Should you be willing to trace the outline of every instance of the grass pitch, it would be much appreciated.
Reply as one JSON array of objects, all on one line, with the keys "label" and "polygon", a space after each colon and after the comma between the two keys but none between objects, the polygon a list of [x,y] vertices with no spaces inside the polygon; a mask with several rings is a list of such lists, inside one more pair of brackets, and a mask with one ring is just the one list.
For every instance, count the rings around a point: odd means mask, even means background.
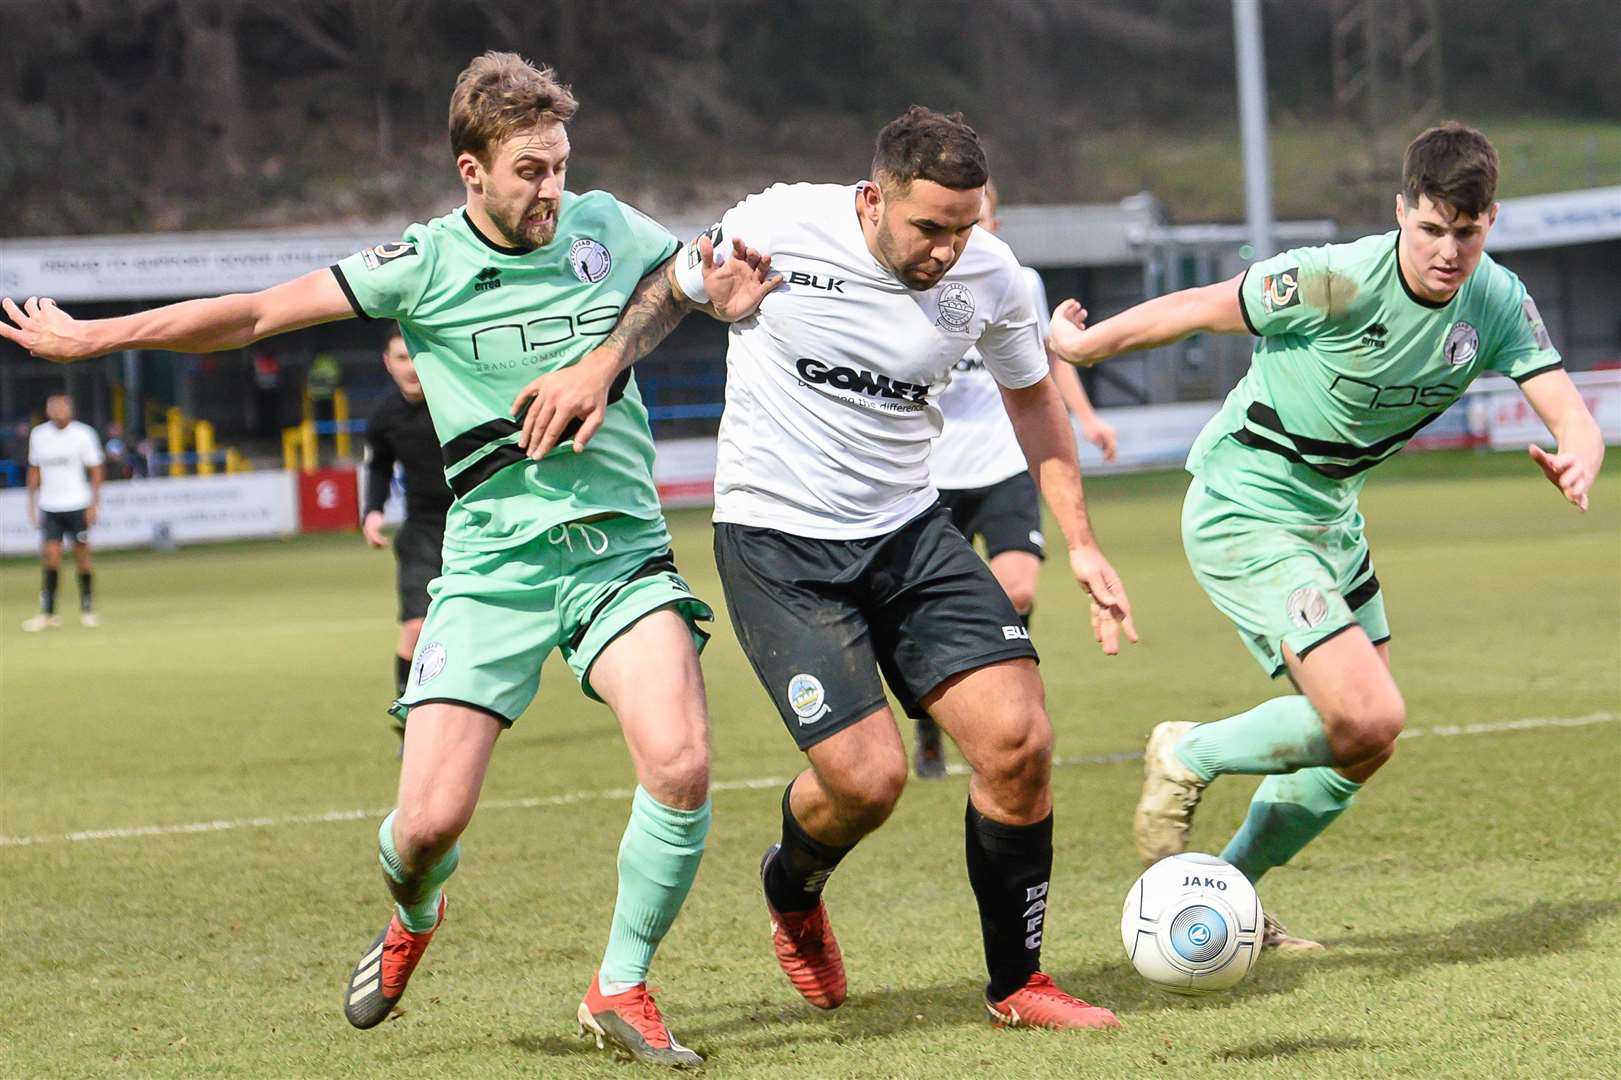
[{"label": "grass pitch", "polygon": [[[1109,661],[1094,651],[1077,591],[1058,560],[1047,565],[1034,628],[1065,764],[1055,770],[1058,846],[1044,960],[1067,989],[1119,1011],[1126,1030],[1110,1035],[994,1031],[983,1020],[978,930],[962,864],[963,778],[912,784],[890,824],[851,855],[827,891],[852,978],[849,1004],[828,1016],[803,1005],[774,966],[755,874],[758,855],[775,834],[779,786],[801,763],[723,622],[704,659],[714,716],[716,821],[702,875],[653,972],[675,1032],[727,1077],[1359,1076],[1616,1076],[1621,1068],[1621,897],[1616,850],[1621,818],[1621,484],[1613,467],[1585,517],[1564,505],[1524,456],[1404,455],[1371,482],[1363,503],[1394,626],[1394,658],[1416,732],[1336,828],[1261,886],[1264,903],[1332,950],[1317,960],[1265,959],[1235,992],[1189,1003],[1148,988],[1127,965],[1117,933],[1119,905],[1137,870],[1128,832],[1141,766],[1106,756],[1136,749],[1157,720],[1220,718],[1276,693],[1190,578],[1178,546],[1180,474],[1098,478],[1087,485],[1098,530],[1134,598],[1144,643]],[[397,768],[383,710],[391,689],[391,558],[347,537],[101,557],[97,576],[104,628],[23,636],[38,573],[28,562],[0,566],[0,1052],[0,1076],[613,1076],[635,1072],[574,1038],[572,1012],[605,942],[631,770],[610,714],[580,697],[564,664],[550,660],[541,697],[500,746],[451,891],[450,915],[395,1018],[371,1033],[350,1030],[339,1011],[347,970],[387,915],[373,841]],[[1235,776],[1215,785],[1200,812],[1195,846],[1218,851],[1240,818],[1253,783]],[[701,594],[720,602],[703,514],[673,516],[680,564]]]}]

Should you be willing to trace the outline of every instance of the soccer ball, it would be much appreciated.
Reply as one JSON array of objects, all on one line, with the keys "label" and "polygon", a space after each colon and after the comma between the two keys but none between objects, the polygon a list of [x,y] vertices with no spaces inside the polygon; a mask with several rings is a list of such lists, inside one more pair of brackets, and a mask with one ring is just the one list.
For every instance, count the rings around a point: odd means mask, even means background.
[{"label": "soccer ball", "polygon": [[1200,995],[1227,990],[1242,980],[1259,954],[1263,909],[1254,888],[1238,869],[1208,854],[1186,853],[1161,859],[1141,875],[1129,892],[1123,908],[1121,928],[1124,947],[1136,970],[1157,987],[1177,994]]}]

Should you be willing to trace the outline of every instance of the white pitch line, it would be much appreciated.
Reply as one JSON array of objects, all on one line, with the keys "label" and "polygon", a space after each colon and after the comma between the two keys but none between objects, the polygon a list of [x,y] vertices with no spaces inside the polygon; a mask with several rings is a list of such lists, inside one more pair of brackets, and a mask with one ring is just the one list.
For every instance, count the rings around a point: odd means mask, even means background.
[{"label": "white pitch line", "polygon": [[[251,829],[345,822],[383,818],[391,807],[330,811],[317,814],[213,820],[202,822],[108,828],[32,836],[0,836],[0,848],[162,836],[200,834]],[[1552,728],[1570,728],[1617,722],[1621,714],[1596,712],[1576,717],[1532,717],[1509,721],[1437,726],[1406,730],[1401,738],[1470,736]],[[632,799],[634,788],[595,789],[516,799],[487,800],[480,803],[479,810],[530,809],[563,806],[592,801],[619,801]],[[1118,764],[1142,759],[1142,750],[1054,758],[1054,767]],[[785,786],[790,777],[774,776],[715,781],[710,785],[712,792],[767,789]],[[968,767],[954,764],[949,770],[954,775],[967,775]]]}]

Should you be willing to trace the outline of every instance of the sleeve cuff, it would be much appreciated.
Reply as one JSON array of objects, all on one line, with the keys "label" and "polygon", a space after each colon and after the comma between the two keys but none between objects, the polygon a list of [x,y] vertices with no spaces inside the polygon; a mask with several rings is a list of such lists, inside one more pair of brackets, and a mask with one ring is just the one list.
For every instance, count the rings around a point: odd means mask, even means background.
[{"label": "sleeve cuff", "polygon": [[1560,360],[1518,375],[1510,376],[1518,384],[1522,384],[1530,379],[1554,370],[1562,370],[1564,366],[1562,360]]},{"label": "sleeve cuff", "polygon": [[355,295],[340,265],[334,263],[330,268],[339,286],[357,317],[365,321],[374,321],[374,317],[368,314],[362,307]]},{"label": "sleeve cuff", "polygon": [[1248,312],[1245,297],[1245,289],[1249,274],[1253,269],[1253,263],[1245,272],[1238,289],[1238,300],[1242,318],[1246,327],[1253,336],[1258,337],[1263,336],[1253,322]]}]

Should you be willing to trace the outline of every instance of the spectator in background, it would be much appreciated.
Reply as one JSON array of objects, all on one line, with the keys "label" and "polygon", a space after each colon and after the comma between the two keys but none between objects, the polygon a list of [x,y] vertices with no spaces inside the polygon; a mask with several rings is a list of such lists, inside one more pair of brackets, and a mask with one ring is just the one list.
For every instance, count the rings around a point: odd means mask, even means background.
[{"label": "spectator in background", "polygon": [[142,479],[150,477],[153,473],[152,462],[152,457],[155,452],[153,441],[149,438],[143,438],[136,444],[134,454],[129,458],[129,463],[132,479]]},{"label": "spectator in background", "polygon": [[73,401],[63,393],[49,398],[46,405],[47,422],[31,430],[28,446],[27,506],[30,523],[41,526],[43,537],[42,555],[43,571],[39,613],[25,621],[21,628],[30,633],[60,627],[55,606],[63,539],[71,539],[77,565],[81,624],[89,628],[99,625],[92,604],[92,567],[88,533],[98,513],[104,459],[95,430],[73,418]]},{"label": "spectator in background", "polygon": [[251,384],[250,405],[252,416],[249,428],[258,436],[275,436],[278,432],[280,416],[281,363],[270,348],[262,347],[253,354],[251,362]]},{"label": "spectator in background", "polygon": [[342,370],[339,361],[331,352],[321,351],[314,356],[306,377],[306,392],[311,402],[313,418],[318,422],[332,421],[335,417],[333,406],[334,395],[341,388]]},{"label": "spectator in background", "polygon": [[105,464],[104,468],[106,480],[128,479],[132,474],[128,450],[122,425],[113,421],[107,425],[104,447]]},{"label": "spectator in background", "polygon": [[6,432],[0,444],[0,459],[4,459],[9,468],[0,469],[0,484],[7,486],[22,486],[22,473],[25,469],[30,430],[28,421],[19,421]]}]

